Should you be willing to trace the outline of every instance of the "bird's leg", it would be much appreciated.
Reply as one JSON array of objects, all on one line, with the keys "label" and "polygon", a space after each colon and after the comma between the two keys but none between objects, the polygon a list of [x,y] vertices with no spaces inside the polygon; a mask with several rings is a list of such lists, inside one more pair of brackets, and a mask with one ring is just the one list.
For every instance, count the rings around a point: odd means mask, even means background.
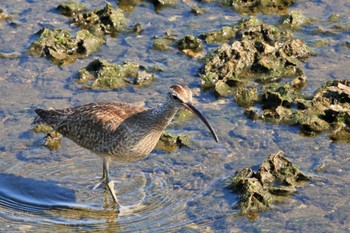
[{"label": "bird's leg", "polygon": [[99,183],[98,183],[93,187],[93,191],[94,190],[101,186],[102,184],[102,183],[106,186],[108,182],[106,182],[106,179],[108,175],[107,172],[108,174],[109,161],[105,161],[108,159],[104,158],[103,161],[103,171],[102,178],[101,178]]},{"label": "bird's leg", "polygon": [[106,187],[107,187],[110,192],[114,202],[115,202],[115,204],[119,205],[119,202],[118,202],[114,187],[114,183],[109,177],[109,159],[105,157],[104,159],[103,157],[103,176],[102,178],[104,182]]},{"label": "bird's leg", "polygon": [[94,190],[101,186],[103,184],[101,183],[106,184],[106,176],[105,161],[103,164],[103,170],[102,179],[101,177],[100,182],[95,185],[92,189]]}]

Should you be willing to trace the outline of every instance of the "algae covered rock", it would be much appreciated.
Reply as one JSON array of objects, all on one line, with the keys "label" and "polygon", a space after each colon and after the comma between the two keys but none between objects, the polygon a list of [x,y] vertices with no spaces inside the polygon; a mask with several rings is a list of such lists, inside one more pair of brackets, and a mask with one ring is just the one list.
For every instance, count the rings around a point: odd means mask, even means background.
[{"label": "algae covered rock", "polygon": [[274,26],[262,22],[255,17],[251,17],[245,20],[242,20],[231,28],[236,40],[231,44],[225,43],[219,48],[207,56],[205,64],[200,73],[201,79],[201,86],[205,89],[215,89],[220,79],[230,86],[234,86],[239,78],[242,82],[248,82],[249,78],[253,77],[255,82],[262,82],[264,83],[275,82],[284,77],[293,77],[302,76],[303,72],[299,65],[299,63],[307,59],[313,52],[301,40],[292,38],[291,34]]},{"label": "algae covered rock", "polygon": [[175,45],[177,41],[177,37],[173,33],[171,30],[167,30],[162,36],[155,36],[154,39],[152,49],[157,50],[163,51],[168,50]]},{"label": "algae covered rock", "polygon": [[156,12],[160,12],[163,7],[171,6],[177,4],[178,2],[178,0],[154,0],[150,1],[154,4],[155,10]]},{"label": "algae covered rock", "polygon": [[114,37],[121,31],[124,30],[127,25],[127,21],[122,10],[120,9],[114,9],[112,5],[108,2],[106,2],[106,6],[102,9],[96,10],[89,12],[75,14],[71,20],[72,23],[81,27],[81,28],[89,30],[92,34],[96,35],[100,35],[109,34]]},{"label": "algae covered rock", "polygon": [[[85,88],[100,89],[111,89],[120,88],[125,86],[129,84],[139,85],[143,85],[147,84],[151,82],[155,79],[154,75],[147,72],[145,67],[129,62],[122,65],[117,64],[113,64],[101,59],[96,59],[89,64],[86,68],[80,70],[78,74],[78,82],[84,85]],[[132,78],[131,82],[129,78]]]},{"label": "algae covered rock", "polygon": [[190,136],[187,134],[176,136],[170,134],[166,132],[163,132],[156,146],[156,149],[159,149],[167,152],[171,152],[175,151],[179,148],[184,147],[189,147],[191,144]]},{"label": "algae covered rock", "polygon": [[228,41],[230,39],[234,38],[236,31],[234,27],[227,26],[223,26],[219,31],[214,31],[206,33],[204,33],[201,35],[205,40],[206,43],[211,44],[223,43]]},{"label": "algae covered rock", "polygon": [[314,19],[308,18],[303,15],[302,14],[300,11],[292,11],[283,17],[284,19],[282,23],[283,27],[292,29],[296,30],[300,28],[302,26],[310,23],[315,20]]},{"label": "algae covered rock", "polygon": [[248,107],[254,105],[259,99],[258,91],[256,87],[240,87],[236,88],[234,96],[235,102],[241,107]]},{"label": "algae covered rock", "polygon": [[58,150],[60,148],[62,139],[62,135],[59,133],[55,131],[54,131],[50,133],[49,133],[45,136],[45,140],[44,145],[45,146],[50,150]]},{"label": "algae covered rock", "polygon": [[260,119],[271,122],[295,125],[299,126],[302,134],[306,136],[314,136],[323,132],[328,132],[331,139],[335,141],[350,141],[350,82],[346,80],[334,80],[326,83],[315,92],[313,96],[306,96],[299,92],[298,85],[288,84],[277,84],[265,90],[261,95],[258,101],[263,110],[263,113],[259,113],[253,109],[246,110],[246,115],[251,119]]},{"label": "algae covered rock", "polygon": [[194,58],[198,57],[202,55],[203,45],[202,41],[198,38],[194,36],[190,35],[185,37],[178,42],[178,46],[180,50],[181,51],[190,57],[194,57]]},{"label": "algae covered rock", "polygon": [[256,172],[249,168],[245,168],[235,173],[234,177],[230,179],[230,183],[228,187],[233,191],[239,193],[239,202],[233,207],[240,209],[242,214],[248,215],[254,215],[254,213],[268,209],[274,204],[281,200],[281,197],[285,197],[290,195],[296,191],[297,186],[301,184],[301,182],[310,180],[310,177],[304,174],[285,157],[281,151],[274,154],[269,155],[267,159],[262,163]]},{"label": "algae covered rock", "polygon": [[243,42],[239,41],[235,41],[231,46],[228,44],[224,44],[217,50],[213,54],[209,55],[205,65],[203,69],[203,74],[201,74],[201,85],[203,89],[211,89],[215,87],[219,80],[221,80],[226,83],[230,85],[230,81],[238,77],[245,70],[252,66],[255,60],[254,56],[257,51],[254,46],[250,43]]},{"label": "algae covered rock", "polygon": [[95,52],[104,42],[104,40],[94,36],[86,30],[81,30],[77,32],[76,39],[67,31],[58,29],[51,30],[47,28],[43,28],[38,32],[39,38],[32,43],[29,49],[29,53],[36,56],[44,56],[50,59],[54,63],[59,65],[63,65],[75,62],[76,59],[81,58],[85,58],[89,56],[89,54]]},{"label": "algae covered rock", "polygon": [[283,14],[287,12],[288,11],[288,7],[293,4],[296,0],[252,0],[248,1],[244,0],[225,0],[224,3],[229,6],[232,6],[237,12],[241,14],[246,13],[254,13],[261,12],[265,14],[270,14],[274,13],[279,14]]},{"label": "algae covered rock", "polygon": [[36,118],[33,123],[34,125],[32,129],[33,132],[38,133],[46,133],[45,140],[43,143],[43,145],[47,147],[50,150],[58,150],[60,147],[62,139],[62,135],[54,130],[53,128],[45,123],[39,118]]},{"label": "algae covered rock", "polygon": [[57,9],[62,15],[69,16],[73,16],[79,13],[85,12],[86,10],[86,8],[84,4],[72,1],[68,1],[63,3],[58,6],[57,5]]}]

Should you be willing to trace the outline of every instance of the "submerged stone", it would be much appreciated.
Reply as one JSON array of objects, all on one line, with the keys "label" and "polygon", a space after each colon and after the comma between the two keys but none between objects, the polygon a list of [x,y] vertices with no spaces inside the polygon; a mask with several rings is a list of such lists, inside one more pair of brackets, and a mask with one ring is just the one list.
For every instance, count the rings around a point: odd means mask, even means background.
[{"label": "submerged stone", "polygon": [[273,204],[279,201],[282,196],[287,196],[295,192],[297,187],[301,182],[310,180],[310,177],[304,174],[285,157],[283,156],[283,152],[279,152],[270,155],[261,165],[256,172],[249,168],[245,168],[240,171],[236,172],[233,178],[231,178],[230,183],[228,187],[233,191],[239,193],[239,200],[235,207],[240,209],[242,214],[248,215],[268,209]]},{"label": "submerged stone", "polygon": [[72,37],[70,33],[65,30],[56,29],[52,30],[47,28],[43,28],[38,32],[39,38],[32,43],[29,49],[29,53],[36,56],[44,56],[50,59],[54,63],[60,65],[64,65],[75,62],[79,58],[85,58],[89,56],[89,54],[95,52],[105,41],[96,37],[85,30],[81,30],[77,32],[76,38]]},{"label": "submerged stone", "polygon": [[132,12],[136,6],[143,2],[145,0],[120,0],[116,2],[118,3],[117,4],[119,8],[127,12]]},{"label": "submerged stone", "polygon": [[176,35],[174,35],[172,31],[169,30],[164,33],[165,34],[159,37],[158,36],[154,37],[154,39],[152,49],[157,50],[163,51],[168,50],[171,48],[169,47],[174,47],[177,41],[177,39]]},{"label": "submerged stone", "polygon": [[197,15],[203,14],[205,11],[205,10],[197,5],[195,5],[191,7],[191,12]]},{"label": "submerged stone", "polygon": [[133,30],[136,34],[141,35],[144,30],[142,24],[138,23],[134,25]]},{"label": "submerged stone", "polygon": [[5,59],[10,59],[20,57],[21,55],[22,54],[14,52],[10,53],[6,53],[0,52],[0,58]]}]

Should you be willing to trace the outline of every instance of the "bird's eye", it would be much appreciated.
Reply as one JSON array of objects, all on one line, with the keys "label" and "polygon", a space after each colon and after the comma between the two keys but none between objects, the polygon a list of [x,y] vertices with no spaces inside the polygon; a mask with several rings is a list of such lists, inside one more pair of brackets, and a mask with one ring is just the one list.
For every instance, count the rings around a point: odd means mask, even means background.
[{"label": "bird's eye", "polygon": [[172,95],[172,98],[175,100],[179,100],[179,99],[176,95]]}]

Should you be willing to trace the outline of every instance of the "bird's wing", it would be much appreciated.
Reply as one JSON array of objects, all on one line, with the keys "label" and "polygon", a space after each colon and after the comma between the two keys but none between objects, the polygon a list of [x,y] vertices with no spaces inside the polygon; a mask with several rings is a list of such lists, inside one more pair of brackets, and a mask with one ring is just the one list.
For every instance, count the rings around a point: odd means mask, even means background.
[{"label": "bird's wing", "polygon": [[93,103],[76,107],[65,109],[55,111],[59,112],[64,113],[61,121],[57,125],[56,130],[64,135],[72,134],[72,131],[79,133],[80,134],[85,132],[82,131],[91,132],[102,132],[104,131],[111,132],[117,129],[122,122],[127,118],[137,113],[142,112],[146,110],[145,108],[130,104],[126,103],[100,102],[102,103]]}]

